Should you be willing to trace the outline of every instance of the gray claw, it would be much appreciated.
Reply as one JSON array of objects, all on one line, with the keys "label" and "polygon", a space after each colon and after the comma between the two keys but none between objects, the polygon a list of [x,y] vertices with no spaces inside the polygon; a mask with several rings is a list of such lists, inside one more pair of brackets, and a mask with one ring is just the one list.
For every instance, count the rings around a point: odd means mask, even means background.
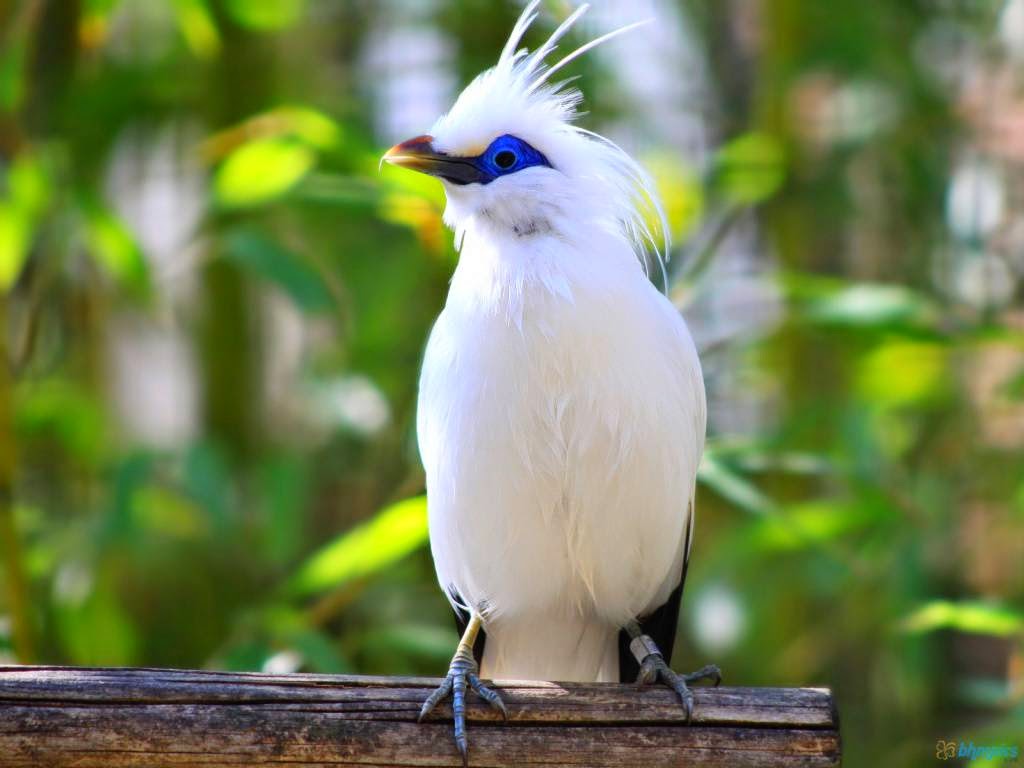
[{"label": "gray claw", "polygon": [[495,710],[501,713],[504,719],[508,720],[508,711],[506,706],[501,698],[497,693],[486,687],[476,674],[469,673],[467,677],[469,683],[473,690]]},{"label": "gray claw", "polygon": [[[635,683],[639,686],[648,685],[654,683],[658,678],[658,670],[653,662],[656,657],[652,655],[646,658],[641,666]],[[651,659],[653,663],[648,663],[647,659]]]},{"label": "gray claw", "polygon": [[466,734],[465,717],[465,696],[467,687],[466,670],[455,670],[453,682],[453,701],[452,706],[454,718],[454,737],[458,748],[462,756],[464,766],[468,765],[468,742]]},{"label": "gray claw", "polygon": [[450,674],[443,680],[441,685],[434,691],[430,695],[424,702],[421,708],[418,718],[418,722],[422,722],[425,717],[435,708],[437,704],[447,696],[452,690],[453,680]]},{"label": "gray claw", "polygon": [[693,708],[693,695],[687,686],[685,678],[676,674],[672,670],[662,673],[663,680],[674,689],[680,699],[686,715],[686,722],[689,724],[692,718]]},{"label": "gray claw", "polygon": [[686,716],[686,723],[691,723],[694,705],[693,695],[686,684],[704,680],[711,680],[717,686],[721,680],[721,673],[717,665],[708,665],[688,675],[681,675],[675,672],[669,667],[660,653],[652,652],[642,659],[637,680],[638,685],[651,684],[659,680],[673,689],[679,697]]},{"label": "gray claw", "polygon": [[454,738],[464,766],[468,766],[468,739],[466,729],[466,691],[469,686],[494,709],[500,712],[507,719],[508,715],[507,708],[499,695],[484,684],[477,675],[478,667],[470,652],[465,654],[457,653],[443,682],[426,700],[421,708],[419,718],[421,722],[439,703],[451,693],[454,724]]},{"label": "gray claw", "polygon": [[713,685],[716,687],[721,683],[722,677],[721,672],[718,666],[712,664],[704,667],[690,674],[684,676],[685,682],[690,683],[705,680],[713,681]]}]

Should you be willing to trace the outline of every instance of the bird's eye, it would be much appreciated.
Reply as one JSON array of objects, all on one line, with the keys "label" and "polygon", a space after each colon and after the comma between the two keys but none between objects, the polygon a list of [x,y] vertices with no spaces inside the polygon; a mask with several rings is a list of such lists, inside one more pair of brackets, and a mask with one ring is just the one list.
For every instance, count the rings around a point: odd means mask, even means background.
[{"label": "bird's eye", "polygon": [[505,149],[497,153],[494,158],[494,161],[497,167],[503,170],[507,170],[514,166],[517,160],[516,154],[512,150]]},{"label": "bird's eye", "polygon": [[510,134],[504,134],[495,139],[478,155],[466,158],[465,162],[474,166],[478,171],[481,177],[480,183],[485,184],[495,180],[529,168],[540,167],[552,168],[546,157],[526,142]]}]

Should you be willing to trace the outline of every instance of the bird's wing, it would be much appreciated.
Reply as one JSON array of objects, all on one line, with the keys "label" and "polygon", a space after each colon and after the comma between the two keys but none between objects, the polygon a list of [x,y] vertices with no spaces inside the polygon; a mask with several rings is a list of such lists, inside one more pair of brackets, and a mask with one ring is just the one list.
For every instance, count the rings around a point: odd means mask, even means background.
[{"label": "bird's wing", "polygon": [[[654,640],[665,659],[666,663],[670,664],[676,635],[681,602],[688,566],[694,521],[693,506],[691,501],[684,537],[683,559],[679,583],[670,594],[666,602],[638,621],[643,632]],[[624,629],[619,632],[619,666],[620,682],[635,682],[639,673],[639,664],[630,650],[630,637]]]}]

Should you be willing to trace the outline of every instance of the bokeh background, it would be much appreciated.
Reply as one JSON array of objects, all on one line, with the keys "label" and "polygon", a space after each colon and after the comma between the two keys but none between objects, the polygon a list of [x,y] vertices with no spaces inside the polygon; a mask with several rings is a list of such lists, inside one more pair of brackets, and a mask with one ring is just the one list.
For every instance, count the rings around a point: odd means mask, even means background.
[{"label": "bokeh background", "polygon": [[[457,639],[432,573],[413,423],[417,367],[456,260],[437,182],[377,164],[384,147],[426,130],[473,74],[492,64],[521,5],[486,0],[0,0],[0,657],[4,662],[201,667],[242,670],[441,674]],[[932,765],[937,738],[1024,745],[1024,135],[1024,0],[646,0],[602,1],[571,38],[577,42],[648,15],[659,21],[572,64],[587,97],[585,126],[605,132],[643,160],[658,180],[674,234],[669,288],[701,346],[710,406],[708,449],[701,469],[696,540],[675,660],[680,669],[716,661],[734,685],[832,685],[838,697],[848,765]],[[535,45],[573,6],[552,0],[526,42]]]}]

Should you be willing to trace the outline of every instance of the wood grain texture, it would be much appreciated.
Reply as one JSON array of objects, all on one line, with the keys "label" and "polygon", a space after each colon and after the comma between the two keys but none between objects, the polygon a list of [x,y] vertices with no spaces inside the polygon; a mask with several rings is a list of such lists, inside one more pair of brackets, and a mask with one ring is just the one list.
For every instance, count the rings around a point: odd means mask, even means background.
[{"label": "wood grain texture", "polygon": [[[63,766],[117,768],[124,766],[460,766],[451,738],[450,709],[441,706],[427,724],[415,723],[419,707],[438,679],[205,672],[156,669],[89,669],[45,667],[0,667],[0,766]],[[471,766],[836,766],[841,763],[838,725],[831,693],[827,689],[696,688],[694,720],[688,727],[672,691],[612,684],[509,682],[497,685],[511,713],[506,724],[471,694],[468,710]]]}]

